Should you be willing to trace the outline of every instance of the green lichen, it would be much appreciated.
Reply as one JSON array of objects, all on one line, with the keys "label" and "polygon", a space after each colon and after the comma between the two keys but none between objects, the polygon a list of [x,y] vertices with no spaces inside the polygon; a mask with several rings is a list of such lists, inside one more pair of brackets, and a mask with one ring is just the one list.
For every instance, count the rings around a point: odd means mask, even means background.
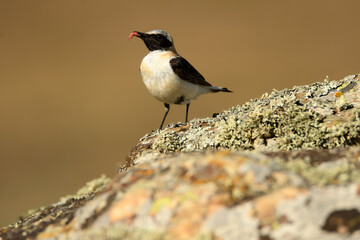
[{"label": "green lichen", "polygon": [[87,194],[88,193],[92,192],[96,192],[102,189],[104,185],[108,183],[110,180],[111,179],[105,176],[107,175],[103,174],[99,177],[100,178],[94,179],[86,183],[85,186],[84,186],[78,190],[76,194],[79,195]]},{"label": "green lichen", "polygon": [[284,107],[276,106],[276,109],[270,109],[259,110],[259,108],[255,108],[245,118],[241,119],[236,115],[231,115],[222,126],[222,130],[217,137],[217,141],[221,147],[233,150],[244,149],[255,149],[256,142],[266,146],[270,140],[276,141],[276,148],[282,150],[304,149],[325,148],[333,148],[343,146],[350,146],[359,143],[360,123],[360,114],[359,109],[352,110],[351,120],[330,128],[325,125],[324,121],[325,117],[311,110],[306,106],[299,106],[283,101]]},{"label": "green lichen", "polygon": [[[156,139],[152,145],[152,149],[156,150],[160,152],[164,152],[187,151],[195,151],[207,149],[214,149],[216,144],[215,142],[213,128],[215,124],[215,120],[211,118],[207,118],[203,119],[195,119],[189,123],[189,129],[185,130],[170,130],[163,131],[157,135]],[[173,124],[168,127],[173,129]]]},{"label": "green lichen", "polygon": [[[345,95],[358,89],[358,80],[354,80],[354,75],[347,77],[340,81],[326,81],[304,86],[297,86],[292,89],[276,90],[269,94],[264,94],[261,98],[253,100],[243,105],[234,107],[220,114],[215,118],[197,119],[189,122],[189,128],[183,131],[177,131],[166,129],[158,133],[152,145],[152,149],[163,152],[211,150],[218,149],[240,150],[245,149],[251,150],[256,149],[278,150],[311,149],[320,148],[324,149],[355,145],[360,142],[360,111],[359,104],[351,102],[357,100]],[[341,90],[343,95],[330,98],[328,95],[334,94]]]},{"label": "green lichen", "polygon": [[157,139],[152,146],[152,148],[157,150],[161,152],[171,152],[178,151],[182,149],[182,144],[180,144],[184,141],[180,138],[182,137],[174,131],[170,131],[163,134],[161,134]]},{"label": "green lichen", "polygon": [[162,197],[164,198],[159,198],[155,200],[152,206],[150,212],[152,213],[150,214],[155,214],[159,212],[163,207],[166,207],[170,205],[171,203],[171,198],[167,197]]},{"label": "green lichen", "polygon": [[110,180],[110,178],[106,177],[107,176],[103,174],[98,178],[92,180],[88,182],[76,192],[76,194],[66,196],[61,198],[60,201],[63,202],[67,201],[68,199],[75,198],[75,199],[78,198],[86,197],[88,194],[99,191],[105,186],[106,182],[107,184]]},{"label": "green lichen", "polygon": [[280,149],[287,148],[310,148],[319,145],[325,144],[324,140],[318,138],[318,133],[322,119],[318,114],[309,111],[303,106],[290,105],[285,107],[279,107],[275,110],[269,109],[260,110],[259,108],[255,108],[247,117],[241,120],[236,115],[230,116],[228,120],[229,124],[228,126],[224,126],[222,131],[219,135],[218,139],[220,146],[232,149],[254,149],[255,140],[261,140],[262,144],[267,144],[267,139],[283,137],[278,141],[278,146]]},{"label": "green lichen", "polygon": [[[359,142],[360,126],[360,113],[359,108],[354,108],[349,111],[348,121],[344,121],[337,125],[330,127],[325,124],[326,117],[330,114],[325,112],[339,112],[338,100],[332,101],[322,100],[321,96],[326,95],[338,86],[344,83],[341,81],[333,81],[313,84],[308,86],[296,87],[290,90],[274,91],[270,94],[263,95],[262,98],[255,100],[242,106],[238,106],[229,110],[229,115],[216,124],[221,130],[215,138],[220,147],[233,150],[246,149],[254,150],[258,144],[273,150],[288,150],[299,149],[330,148],[355,145]],[[297,96],[303,94],[303,98]]]},{"label": "green lichen", "polygon": [[360,173],[359,169],[356,165],[356,163],[347,159],[345,160],[339,160],[335,162],[327,163],[314,167],[308,159],[299,158],[301,159],[294,159],[285,161],[277,159],[275,161],[284,169],[289,170],[301,176],[308,184],[321,186],[328,185],[345,185],[356,182],[360,182]]}]

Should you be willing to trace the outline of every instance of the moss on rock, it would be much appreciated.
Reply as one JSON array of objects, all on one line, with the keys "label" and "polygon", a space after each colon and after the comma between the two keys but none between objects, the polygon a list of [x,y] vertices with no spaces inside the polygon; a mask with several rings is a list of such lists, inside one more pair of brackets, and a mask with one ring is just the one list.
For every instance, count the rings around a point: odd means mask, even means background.
[{"label": "moss on rock", "polygon": [[[223,120],[215,124],[221,129],[216,138],[220,147],[233,150],[242,149],[254,149],[259,145],[266,149],[268,143],[273,142],[270,148],[274,148],[282,150],[304,149],[325,148],[325,149],[343,146],[349,146],[357,144],[360,140],[359,136],[360,130],[360,111],[358,107],[343,108],[344,105],[349,105],[345,98],[345,94],[350,94],[354,97],[349,99],[352,102],[357,100],[353,90],[359,90],[358,81],[356,75],[347,77],[340,81],[326,81],[305,86],[294,87],[293,89],[287,89],[280,91],[275,90],[270,94],[264,94],[261,98],[248,103],[242,106],[238,106],[231,109],[226,113],[228,117],[224,117]],[[344,89],[349,85],[353,86],[339,97],[335,93]],[[338,121],[329,123],[330,116],[336,116]],[[346,116],[341,112],[346,111]]]},{"label": "moss on rock", "polygon": [[152,149],[161,152],[190,151],[222,149],[237,150],[248,149],[269,150],[318,149],[326,149],[344,146],[351,146],[359,143],[360,125],[360,104],[358,98],[360,94],[359,80],[357,75],[351,75],[339,81],[326,81],[304,86],[297,86],[291,89],[275,90],[269,94],[265,94],[261,97],[245,104],[234,107],[220,114],[216,118],[195,119],[187,125],[179,123],[171,125],[163,131],[158,131],[150,135],[145,136],[142,140],[153,138]]}]

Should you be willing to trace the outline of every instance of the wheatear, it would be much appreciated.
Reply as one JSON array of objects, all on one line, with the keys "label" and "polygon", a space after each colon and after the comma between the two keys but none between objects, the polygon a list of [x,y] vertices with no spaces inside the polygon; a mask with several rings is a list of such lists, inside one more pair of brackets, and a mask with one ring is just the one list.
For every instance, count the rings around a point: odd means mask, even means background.
[{"label": "wheatear", "polygon": [[166,110],[165,114],[160,126],[161,130],[170,108],[170,104],[186,104],[186,115],[185,122],[188,123],[188,113],[190,102],[198,97],[199,95],[212,92],[232,92],[226,88],[213,86],[205,80],[203,76],[184,58],[179,55],[175,49],[173,40],[167,32],[160,30],[153,30],[145,33],[134,31],[129,35],[129,39],[135,36],[143,40],[150,52],[143,59],[140,66],[141,75],[144,83],[151,95],[155,97],[158,100],[164,103]]}]

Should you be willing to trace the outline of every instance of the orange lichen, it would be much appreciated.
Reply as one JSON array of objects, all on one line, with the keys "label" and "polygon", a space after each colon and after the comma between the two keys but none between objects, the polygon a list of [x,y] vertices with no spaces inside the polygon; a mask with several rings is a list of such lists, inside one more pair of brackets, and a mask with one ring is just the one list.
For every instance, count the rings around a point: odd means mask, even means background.
[{"label": "orange lichen", "polygon": [[296,94],[296,98],[301,99],[306,95],[306,92],[303,92]]},{"label": "orange lichen", "polygon": [[37,236],[37,239],[41,239],[56,238],[56,236],[58,236],[62,233],[73,231],[74,227],[73,229],[72,225],[65,225],[67,226],[57,227],[51,227],[46,230],[48,231],[43,232]]},{"label": "orange lichen", "polygon": [[357,192],[357,196],[358,194],[360,197],[360,184],[358,184]]},{"label": "orange lichen", "polygon": [[140,207],[141,207],[150,196],[149,192],[145,190],[140,190],[138,191],[133,193],[129,193],[127,194],[121,199],[110,209],[109,214],[110,222],[112,223],[117,221],[121,221],[130,224],[138,212]]},{"label": "orange lichen", "polygon": [[335,95],[338,99],[340,97],[345,93],[340,92],[336,92]]},{"label": "orange lichen", "polygon": [[204,220],[207,213],[207,209],[205,205],[194,202],[187,202],[180,205],[175,215],[172,219],[172,223],[170,228],[168,232],[169,239],[177,239],[181,240],[189,239],[197,234]]},{"label": "orange lichen", "polygon": [[292,187],[286,187],[284,188],[267,195],[260,197],[254,201],[254,205],[255,215],[259,218],[266,221],[273,218],[276,208],[277,204],[282,200],[295,198],[296,196],[305,192],[305,190],[300,188]]}]

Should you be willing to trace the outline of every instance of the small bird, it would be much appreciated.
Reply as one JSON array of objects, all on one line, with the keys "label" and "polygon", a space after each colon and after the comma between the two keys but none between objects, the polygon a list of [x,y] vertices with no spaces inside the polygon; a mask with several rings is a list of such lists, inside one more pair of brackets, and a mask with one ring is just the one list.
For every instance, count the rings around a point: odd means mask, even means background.
[{"label": "small bird", "polygon": [[170,109],[170,104],[176,104],[181,105],[186,104],[186,113],[185,122],[188,123],[188,112],[191,101],[196,99],[199,95],[214,92],[232,92],[226,88],[213,86],[205,80],[203,76],[184,58],[178,54],[174,46],[174,42],[171,36],[167,32],[160,30],[154,30],[144,33],[134,30],[129,36],[129,40],[135,36],[143,40],[146,46],[150,52],[144,57],[141,63],[140,68],[141,75],[144,83],[151,95],[164,104],[166,111],[160,126],[161,130]]}]

